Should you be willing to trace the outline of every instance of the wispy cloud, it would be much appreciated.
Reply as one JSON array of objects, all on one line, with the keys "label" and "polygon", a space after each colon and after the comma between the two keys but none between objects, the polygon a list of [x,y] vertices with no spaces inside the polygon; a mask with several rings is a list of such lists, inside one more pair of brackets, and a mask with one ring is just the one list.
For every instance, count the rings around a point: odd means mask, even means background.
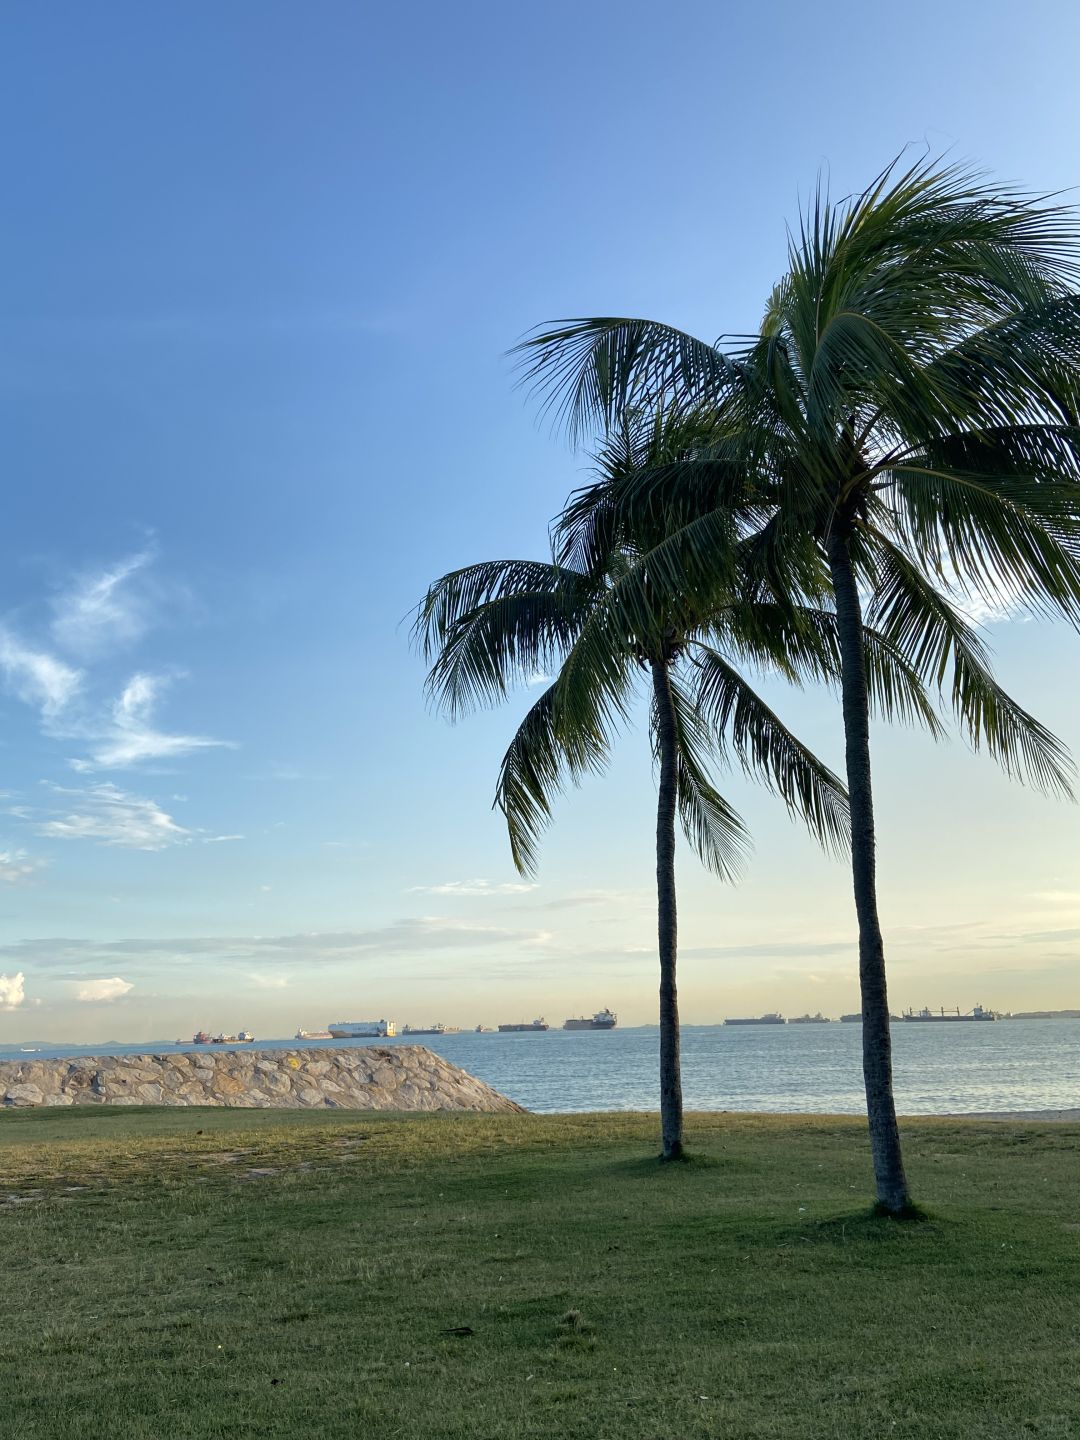
[{"label": "wispy cloud", "polygon": [[272,989],[283,989],[290,987],[290,978],[286,975],[275,975],[256,972],[249,972],[247,977],[252,983],[261,988]]},{"label": "wispy cloud", "polygon": [[89,759],[71,760],[72,768],[82,773],[100,769],[127,769],[149,760],[175,759],[201,749],[227,747],[232,748],[230,742],[197,735],[170,733],[155,728],[153,717],[162,693],[170,682],[168,677],[139,672],[132,677],[112,707],[111,717],[93,748]]},{"label": "wispy cloud", "polygon": [[109,846],[154,851],[189,842],[193,833],[181,826],[151,799],[126,792],[109,783],[98,783],[81,789],[49,785],[47,791],[60,798],[60,803],[51,814],[25,807],[17,807],[11,812],[33,822],[37,834],[49,839],[88,840]]},{"label": "wispy cloud", "polygon": [[75,990],[75,1000],[84,1003],[110,1003],[122,998],[134,988],[134,984],[118,976],[95,979],[80,984]]},{"label": "wispy cloud", "polygon": [[432,885],[409,887],[408,893],[417,893],[447,896],[484,897],[497,895],[526,893],[536,889],[537,884],[525,882],[496,882],[486,879],[478,878],[471,880],[450,881]]},{"label": "wispy cloud", "polygon": [[21,971],[11,976],[0,974],[0,1011],[7,1012],[15,1011],[24,1005],[26,999],[24,983],[24,975]]},{"label": "wispy cloud", "polygon": [[24,849],[0,851],[0,884],[13,885],[21,884],[30,879],[42,868],[43,862],[30,857]]},{"label": "wispy cloud", "polygon": [[110,567],[82,574],[53,601],[54,617],[50,632],[61,649],[82,657],[91,658],[137,642],[149,627],[150,619],[147,594],[128,583],[148,567],[153,558],[152,549],[145,549],[121,560]]},{"label": "wispy cloud", "polygon": [[6,625],[0,625],[0,671],[9,690],[26,703],[39,707],[44,722],[52,722],[69,706],[80,689],[83,679],[82,672],[68,665],[56,656],[23,643]]},{"label": "wispy cloud", "polygon": [[0,946],[0,962],[51,970],[124,968],[130,971],[137,965],[158,973],[163,963],[172,966],[185,961],[233,965],[251,975],[273,974],[273,967],[280,966],[347,965],[371,960],[381,965],[386,955],[419,956],[441,952],[462,951],[471,956],[480,951],[503,951],[519,965],[523,949],[544,945],[551,938],[548,932],[461,923],[437,916],[399,920],[366,929],[251,936],[221,935],[115,939],[107,941],[58,937],[33,939]]},{"label": "wispy cloud", "polygon": [[139,640],[152,625],[155,593],[147,574],[155,553],[148,547],[113,564],[81,575],[52,601],[51,645],[28,640],[10,624],[0,621],[0,678],[11,693],[40,711],[43,732],[51,739],[78,743],[88,753],[69,759],[70,767],[79,773],[132,768],[152,761],[175,760],[204,749],[231,746],[232,742],[194,733],[168,731],[157,724],[156,713],[174,676],[141,670],[132,675],[116,698],[106,704],[94,698],[93,669],[78,668],[53,650],[53,646],[87,664]]},{"label": "wispy cloud", "polygon": [[943,584],[952,602],[976,625],[998,623],[1023,617],[1024,597],[1019,588],[1003,578],[988,582],[977,589],[961,581],[954,568],[947,561],[943,568]]}]

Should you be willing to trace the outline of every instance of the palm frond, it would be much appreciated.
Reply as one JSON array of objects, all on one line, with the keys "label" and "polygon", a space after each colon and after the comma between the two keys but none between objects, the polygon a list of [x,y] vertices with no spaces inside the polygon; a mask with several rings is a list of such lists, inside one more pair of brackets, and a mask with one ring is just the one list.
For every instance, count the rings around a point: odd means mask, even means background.
[{"label": "palm frond", "polygon": [[[691,697],[686,694],[675,676],[668,674],[674,710],[677,745],[677,791],[680,819],[686,838],[704,865],[722,881],[733,884],[740,878],[752,848],[749,834],[740,816],[717,790],[709,775],[709,761],[715,757],[712,739]],[[657,727],[654,716],[652,731],[655,755]]]},{"label": "palm frond", "polygon": [[585,578],[567,567],[529,561],[508,561],[474,565],[452,572],[433,584],[418,609],[414,632],[421,650],[433,660],[426,684],[436,705],[455,719],[469,709],[501,701],[513,686],[553,667],[577,634],[579,614],[593,588]]},{"label": "palm frond", "polygon": [[907,555],[878,534],[879,557],[876,589],[870,605],[870,618],[892,645],[909,660],[919,677],[943,687],[951,671],[951,700],[955,715],[976,750],[983,744],[1010,776],[1023,780],[1044,792],[1072,798],[1075,767],[1064,744],[1014,700],[996,680],[990,668],[985,648],[972,628],[942,593],[935,589]]},{"label": "palm frond", "polygon": [[707,645],[694,646],[692,661],[693,701],[718,741],[729,741],[746,772],[780,796],[792,814],[798,814],[821,845],[831,853],[844,853],[851,840],[846,790],[839,778],[782,723],[773,710],[763,701],[725,657]]},{"label": "palm frond", "polygon": [[642,319],[601,317],[574,319],[538,330],[514,348],[524,385],[541,400],[541,411],[568,430],[575,443],[594,426],[606,431],[616,425],[619,417],[632,409],[651,411],[679,406],[691,409],[698,399],[717,395],[735,379],[731,361],[717,349],[674,327]]},{"label": "palm frond", "polygon": [[567,783],[577,784],[586,773],[601,773],[607,762],[611,742],[600,721],[572,728],[560,723],[557,680],[535,701],[520,724],[501,762],[494,804],[506,820],[513,861],[520,874],[532,876],[537,870],[541,837],[550,820],[553,800],[565,790]]},{"label": "palm frond", "polygon": [[878,529],[884,522],[902,542],[940,574],[951,573],[965,586],[989,600],[1006,592],[1031,609],[1080,619],[1080,487],[1073,448],[1080,434],[1064,427],[1025,426],[945,439],[905,463],[891,467],[888,477],[901,495],[877,492],[890,511],[887,520],[876,516]]}]

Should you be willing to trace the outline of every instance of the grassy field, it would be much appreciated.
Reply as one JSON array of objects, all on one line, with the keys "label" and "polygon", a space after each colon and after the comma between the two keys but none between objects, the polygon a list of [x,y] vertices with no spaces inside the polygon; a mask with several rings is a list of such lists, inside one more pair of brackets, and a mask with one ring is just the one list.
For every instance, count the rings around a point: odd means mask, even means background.
[{"label": "grassy field", "polygon": [[187,1437],[530,1437],[844,1440],[1080,1436],[1080,1127],[943,1120],[905,1126],[911,1173],[931,1219],[906,1225],[868,1218],[868,1151],[862,1124],[844,1120],[696,1115],[689,1124],[693,1162],[666,1168],[655,1163],[656,1117],[348,1116],[301,1112],[84,1110],[0,1114],[0,1227],[3,1280],[0,1350],[0,1435],[57,1439],[183,1440]]}]

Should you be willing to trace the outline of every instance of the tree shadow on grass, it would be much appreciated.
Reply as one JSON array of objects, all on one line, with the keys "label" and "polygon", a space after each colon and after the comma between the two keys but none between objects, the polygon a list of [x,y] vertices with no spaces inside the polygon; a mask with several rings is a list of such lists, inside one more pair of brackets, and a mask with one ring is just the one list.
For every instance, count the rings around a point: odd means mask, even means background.
[{"label": "tree shadow on grass", "polygon": [[664,1160],[659,1154],[648,1154],[615,1160],[605,1167],[608,1173],[626,1178],[648,1178],[683,1174],[705,1170],[733,1170],[740,1168],[739,1163],[729,1158],[693,1152],[684,1153],[676,1159]]},{"label": "tree shadow on grass", "polygon": [[901,1215],[890,1214],[876,1206],[836,1215],[809,1224],[796,1232],[802,1239],[837,1245],[853,1243],[878,1243],[887,1242],[906,1232],[915,1235],[929,1235],[942,1232],[946,1227],[940,1218],[913,1203]]}]

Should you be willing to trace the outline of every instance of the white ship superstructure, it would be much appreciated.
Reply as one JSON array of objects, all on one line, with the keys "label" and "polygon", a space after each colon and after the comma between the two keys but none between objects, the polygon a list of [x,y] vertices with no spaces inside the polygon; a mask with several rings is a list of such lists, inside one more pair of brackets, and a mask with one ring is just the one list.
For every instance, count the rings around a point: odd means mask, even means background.
[{"label": "white ship superstructure", "polygon": [[396,1025],[392,1020],[380,1019],[378,1020],[343,1022],[334,1022],[328,1025],[329,1035],[334,1038],[381,1038],[396,1036]]}]

